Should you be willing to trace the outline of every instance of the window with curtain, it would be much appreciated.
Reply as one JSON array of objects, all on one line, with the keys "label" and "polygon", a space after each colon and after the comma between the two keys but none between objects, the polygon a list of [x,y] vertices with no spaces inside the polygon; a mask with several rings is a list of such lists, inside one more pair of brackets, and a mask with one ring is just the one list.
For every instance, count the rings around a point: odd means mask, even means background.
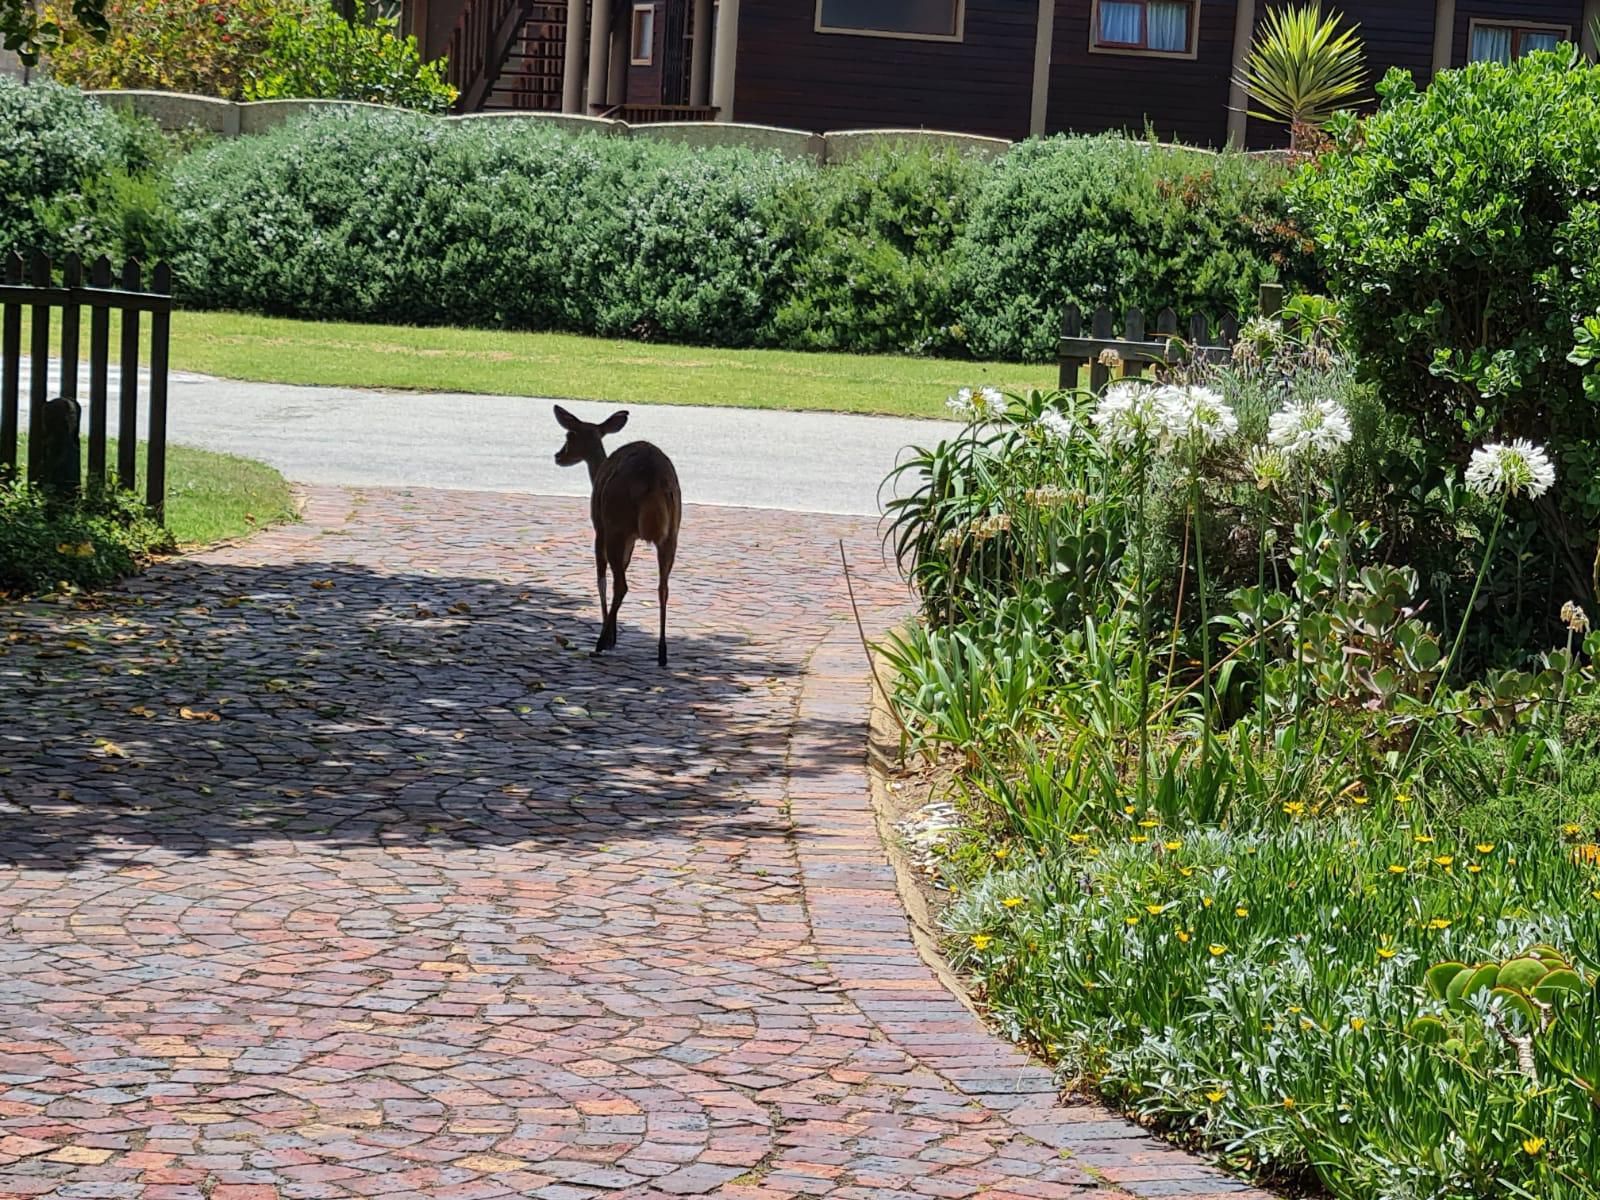
[{"label": "window with curtain", "polygon": [[1099,48],[1153,51],[1178,54],[1191,53],[1195,0],[1098,0],[1095,9],[1094,43]]},{"label": "window with curtain", "polygon": [[631,61],[632,65],[651,65],[653,57],[655,9],[653,5],[635,6],[633,13]]},{"label": "window with curtain", "polygon": [[1472,62],[1493,62],[1507,64],[1530,52],[1553,50],[1570,37],[1570,29],[1564,28],[1518,26],[1514,24],[1473,22],[1469,36],[1468,59]]},{"label": "window with curtain", "polygon": [[961,35],[961,0],[818,0],[817,27],[819,31],[872,33],[955,39]]}]

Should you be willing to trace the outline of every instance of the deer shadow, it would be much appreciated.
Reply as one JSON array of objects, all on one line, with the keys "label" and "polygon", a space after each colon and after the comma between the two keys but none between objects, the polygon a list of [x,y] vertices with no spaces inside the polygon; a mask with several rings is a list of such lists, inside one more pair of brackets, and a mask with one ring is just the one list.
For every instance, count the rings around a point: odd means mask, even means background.
[{"label": "deer shadow", "polygon": [[693,626],[673,632],[671,667],[656,668],[654,638],[634,627],[610,656],[591,659],[594,605],[575,594],[461,574],[389,573],[332,560],[257,566],[177,561],[75,612],[37,603],[0,610],[0,851],[0,862],[29,872],[124,867],[155,857],[249,850],[255,844],[311,843],[323,847],[591,846],[616,840],[781,834],[782,781],[836,768],[840,756],[865,757],[866,719],[827,719],[810,725],[805,756],[792,760],[789,736],[805,647]]}]

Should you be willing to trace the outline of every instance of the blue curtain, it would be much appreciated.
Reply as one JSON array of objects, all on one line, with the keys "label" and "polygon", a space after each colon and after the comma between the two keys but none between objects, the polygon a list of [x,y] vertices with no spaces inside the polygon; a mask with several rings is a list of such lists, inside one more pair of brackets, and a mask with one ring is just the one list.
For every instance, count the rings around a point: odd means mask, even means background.
[{"label": "blue curtain", "polygon": [[1552,51],[1556,49],[1560,41],[1559,35],[1553,32],[1528,32],[1523,35],[1521,49],[1524,54],[1536,51]]},{"label": "blue curtain", "polygon": [[1151,0],[1147,7],[1147,44],[1150,49],[1175,52],[1183,52],[1189,50],[1188,41],[1190,13],[1189,4],[1180,0]]},{"label": "blue curtain", "polygon": [[1141,27],[1142,21],[1142,5],[1121,0],[1101,0],[1099,7],[1099,22],[1098,41],[1103,44],[1141,45],[1143,41]]},{"label": "blue curtain", "polygon": [[1468,60],[1475,62],[1496,62],[1509,65],[1512,58],[1513,32],[1510,28],[1480,25],[1473,28]]}]

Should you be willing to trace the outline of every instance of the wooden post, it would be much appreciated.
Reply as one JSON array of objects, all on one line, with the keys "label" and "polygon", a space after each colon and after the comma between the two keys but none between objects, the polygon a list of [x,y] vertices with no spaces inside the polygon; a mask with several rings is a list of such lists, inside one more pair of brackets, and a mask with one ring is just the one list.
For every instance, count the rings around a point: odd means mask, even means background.
[{"label": "wooden post", "polygon": [[[90,308],[90,374],[89,395],[90,403],[88,473],[91,489],[104,490],[107,480],[107,414],[110,308],[99,303]],[[103,254],[92,265],[90,271],[90,287],[109,291],[113,282],[111,265]]]},{"label": "wooden post", "polygon": [[567,0],[563,69],[562,112],[569,114],[580,114],[583,110],[583,74],[585,43],[587,36],[587,0]]},{"label": "wooden post", "polygon": [[[30,391],[29,412],[30,433],[27,478],[31,484],[39,480],[43,465],[43,443],[38,434],[43,422],[45,402],[48,395],[50,306],[46,302],[31,305]],[[42,252],[34,251],[30,265],[30,283],[37,288],[48,288],[53,280],[50,260]]]},{"label": "wooden post", "polygon": [[714,0],[693,0],[693,15],[690,70],[691,74],[689,104],[695,107],[705,107],[710,103],[712,22]]},{"label": "wooden post", "polygon": [[[130,306],[122,310],[121,352],[119,366],[118,486],[124,490],[134,490],[136,475],[138,363],[140,320],[139,309]],[[141,270],[137,260],[131,259],[126,262],[120,283],[124,291],[135,292],[141,290]]]},{"label": "wooden post", "polygon": [[[21,305],[7,301],[0,319],[0,483],[15,478],[17,463],[21,345]],[[6,284],[20,285],[23,277],[23,263],[19,254],[13,252],[5,257],[3,276]]]},{"label": "wooden post", "polygon": [[[1079,375],[1086,361],[1078,357],[1061,353],[1059,365],[1059,387],[1064,390],[1075,389],[1079,386]],[[1063,311],[1061,333],[1063,339],[1075,339],[1081,337],[1082,327],[1081,309],[1075,304],[1068,304]]]},{"label": "wooden post", "polygon": [[[164,520],[165,474],[168,374],[168,345],[170,330],[170,313],[166,307],[159,307],[153,312],[151,320],[150,384],[147,446],[147,505],[158,521]],[[151,292],[163,295],[171,294],[171,274],[169,266],[164,262],[157,265],[153,273]]]},{"label": "wooden post", "polygon": [[[1096,307],[1092,317],[1091,336],[1098,341],[1110,340],[1113,336],[1112,318],[1108,308],[1104,306]],[[1090,362],[1090,387],[1096,393],[1101,392],[1110,380],[1110,370],[1097,357]]]},{"label": "wooden post", "polygon": [[54,500],[71,500],[79,496],[82,471],[79,435],[81,409],[77,401],[69,397],[57,396],[43,406],[40,424],[31,431],[30,446],[38,442],[40,469],[37,479],[38,487]]},{"label": "wooden post", "polygon": [[1283,311],[1283,288],[1281,284],[1273,283],[1263,283],[1259,289],[1259,315],[1271,319],[1277,319]]}]

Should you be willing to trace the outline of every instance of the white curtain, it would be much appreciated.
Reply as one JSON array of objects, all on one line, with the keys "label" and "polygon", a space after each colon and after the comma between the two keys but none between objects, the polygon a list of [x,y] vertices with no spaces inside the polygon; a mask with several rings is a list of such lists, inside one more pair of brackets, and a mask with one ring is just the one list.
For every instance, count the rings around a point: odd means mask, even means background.
[{"label": "white curtain", "polygon": [[1151,0],[1147,7],[1147,44],[1150,49],[1177,52],[1187,51],[1190,13],[1190,5],[1180,0]]},{"label": "white curtain", "polygon": [[1142,5],[1121,0],[1101,0],[1099,7],[1099,22],[1098,41],[1103,44],[1142,45]]},{"label": "white curtain", "polygon": [[1521,49],[1524,54],[1536,51],[1552,51],[1556,49],[1560,40],[1559,35],[1553,32],[1528,32],[1523,35]]},{"label": "white curtain", "polygon": [[1513,31],[1506,27],[1479,25],[1473,28],[1468,60],[1475,62],[1496,62],[1509,65],[1512,58]]}]

